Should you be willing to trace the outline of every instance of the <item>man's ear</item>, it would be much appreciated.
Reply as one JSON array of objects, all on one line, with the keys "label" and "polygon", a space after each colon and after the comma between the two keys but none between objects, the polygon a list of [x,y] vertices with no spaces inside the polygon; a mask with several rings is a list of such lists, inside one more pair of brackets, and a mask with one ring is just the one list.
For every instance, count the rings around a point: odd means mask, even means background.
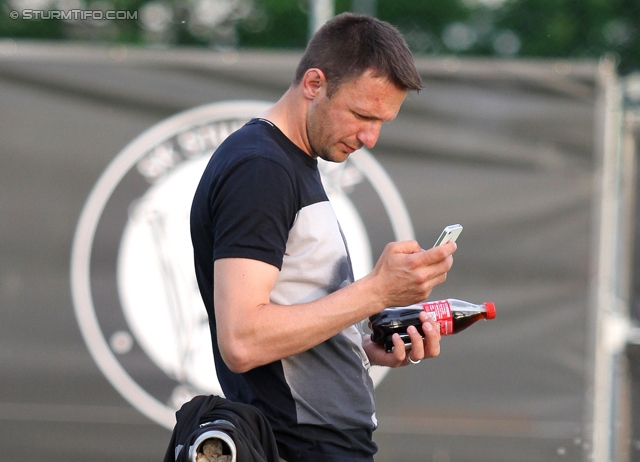
[{"label": "man's ear", "polygon": [[326,85],[327,83],[325,75],[323,71],[317,68],[311,68],[306,71],[301,81],[302,89],[304,96],[308,99],[314,99],[324,89],[326,92]]}]

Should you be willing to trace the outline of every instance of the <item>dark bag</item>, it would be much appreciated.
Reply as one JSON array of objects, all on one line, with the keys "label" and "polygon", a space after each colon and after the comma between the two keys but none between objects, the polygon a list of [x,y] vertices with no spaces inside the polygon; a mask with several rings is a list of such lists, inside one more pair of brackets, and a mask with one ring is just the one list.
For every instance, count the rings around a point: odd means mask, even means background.
[{"label": "dark bag", "polygon": [[207,396],[200,395],[187,402],[176,413],[176,423],[163,462],[195,462],[198,449],[207,439],[216,438],[224,442],[226,453],[231,455],[231,462],[278,462],[279,458],[275,439],[268,421],[260,411],[254,407],[246,404],[236,403],[220,397],[211,395]]}]

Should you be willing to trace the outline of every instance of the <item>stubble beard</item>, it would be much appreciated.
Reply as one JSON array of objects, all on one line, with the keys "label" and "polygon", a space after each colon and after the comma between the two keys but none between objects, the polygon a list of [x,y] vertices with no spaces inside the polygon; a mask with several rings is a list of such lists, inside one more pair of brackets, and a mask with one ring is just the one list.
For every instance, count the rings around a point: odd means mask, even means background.
[{"label": "stubble beard", "polygon": [[314,113],[310,114],[307,119],[307,136],[311,152],[310,154],[316,158],[320,158],[326,161],[339,163],[343,162],[348,158],[349,154],[338,151],[337,147],[330,144],[325,141],[322,134],[323,132],[321,119],[323,119],[322,114],[317,114],[314,110]]}]

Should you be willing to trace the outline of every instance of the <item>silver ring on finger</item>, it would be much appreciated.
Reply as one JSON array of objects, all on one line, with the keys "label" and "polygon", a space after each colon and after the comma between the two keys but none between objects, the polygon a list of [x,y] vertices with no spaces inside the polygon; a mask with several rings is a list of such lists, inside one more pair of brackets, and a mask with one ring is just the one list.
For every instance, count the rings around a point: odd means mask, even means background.
[{"label": "silver ring on finger", "polygon": [[416,365],[420,363],[422,361],[420,360],[414,361],[411,357],[410,351],[407,355],[407,361],[411,364]]}]

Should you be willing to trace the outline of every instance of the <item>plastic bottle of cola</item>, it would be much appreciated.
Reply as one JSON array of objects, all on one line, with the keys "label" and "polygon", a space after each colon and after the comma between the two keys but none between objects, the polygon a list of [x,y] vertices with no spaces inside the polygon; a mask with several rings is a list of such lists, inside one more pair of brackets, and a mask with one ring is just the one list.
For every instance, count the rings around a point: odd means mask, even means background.
[{"label": "plastic bottle of cola", "polygon": [[439,324],[441,336],[450,335],[460,332],[481,319],[494,319],[496,315],[495,303],[489,302],[479,305],[455,299],[437,300],[399,308],[388,308],[370,317],[372,333],[371,337],[372,341],[384,346],[387,352],[391,352],[393,348],[392,335],[397,332],[405,344],[406,349],[411,349],[411,341],[406,331],[409,326],[413,325],[424,338],[422,324],[419,320],[419,312],[426,311]]}]

